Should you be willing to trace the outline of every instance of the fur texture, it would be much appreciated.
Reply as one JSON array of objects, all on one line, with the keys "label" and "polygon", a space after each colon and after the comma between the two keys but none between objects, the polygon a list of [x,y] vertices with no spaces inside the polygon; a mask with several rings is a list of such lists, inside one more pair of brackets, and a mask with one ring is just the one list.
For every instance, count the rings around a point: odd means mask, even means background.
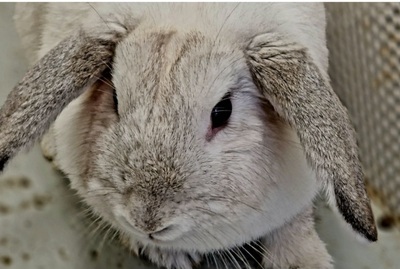
[{"label": "fur texture", "polygon": [[[99,216],[121,232],[123,241],[136,253],[141,253],[157,264],[168,268],[187,269],[200,262],[204,254],[242,245],[261,237],[265,248],[264,268],[332,269],[331,259],[315,231],[311,215],[312,201],[322,185],[334,190],[330,195],[336,198],[337,206],[347,222],[358,232],[370,240],[376,240],[376,231],[368,199],[365,193],[354,134],[345,110],[330,87],[327,75],[327,52],[325,42],[325,16],[322,4],[288,4],[280,3],[246,4],[199,3],[185,4],[63,4],[42,4],[43,13],[37,11],[35,4],[20,4],[16,13],[17,20],[35,22],[36,31],[27,31],[23,23],[18,23],[23,42],[41,45],[30,50],[32,62],[40,61],[13,92],[0,112],[2,138],[0,147],[3,158],[13,156],[19,148],[39,138],[61,111],[51,131],[43,142],[44,150],[70,178],[71,184]],[[227,126],[214,134],[210,128],[210,111],[229,91],[233,109]],[[97,39],[79,38],[83,34]],[[118,102],[116,107],[113,96],[115,92]],[[31,100],[25,106],[20,100]],[[113,73],[103,72],[106,66]]]},{"label": "fur texture", "polygon": [[287,43],[278,36],[268,34],[257,37],[249,46],[248,55],[252,74],[260,88],[264,90],[266,95],[280,115],[288,121],[296,130],[308,159],[320,178],[326,180],[327,185],[333,182],[337,206],[347,222],[351,224],[353,228],[365,236],[368,240],[375,241],[377,237],[377,233],[369,200],[366,193],[363,181],[364,177],[358,157],[357,146],[355,139],[355,133],[351,125],[347,112],[327,82],[320,74],[304,49],[295,44]]},{"label": "fur texture", "polygon": [[107,66],[107,62],[111,61],[117,41],[126,30],[124,26],[119,25],[114,30],[97,32],[97,28],[90,29],[91,34],[81,31],[60,43],[38,62],[12,91],[0,111],[1,136],[0,141],[0,165],[2,169],[9,158],[22,148],[31,144],[44,133],[62,110],[69,102],[81,94],[88,85],[96,79]]}]

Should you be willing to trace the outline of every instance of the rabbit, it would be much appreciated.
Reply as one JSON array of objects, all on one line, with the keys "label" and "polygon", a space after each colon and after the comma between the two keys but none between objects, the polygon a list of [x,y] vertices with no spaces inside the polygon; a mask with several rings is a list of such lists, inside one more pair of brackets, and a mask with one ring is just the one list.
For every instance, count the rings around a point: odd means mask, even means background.
[{"label": "rabbit", "polygon": [[32,67],[12,91],[0,111],[0,169],[21,150],[40,140],[44,152],[70,180],[71,185],[97,215],[120,232],[122,242],[138,255],[144,255],[155,264],[170,269],[190,269],[200,264],[206,255],[260,240],[263,251],[262,267],[266,269],[329,269],[334,267],[332,259],[314,227],[313,202],[319,192],[325,192],[331,205],[335,207],[355,234],[370,242],[377,241],[377,232],[371,207],[365,189],[355,133],[346,110],[330,86],[328,74],[328,55],[325,36],[325,13],[323,4],[317,3],[86,3],[18,3],[14,20]]}]

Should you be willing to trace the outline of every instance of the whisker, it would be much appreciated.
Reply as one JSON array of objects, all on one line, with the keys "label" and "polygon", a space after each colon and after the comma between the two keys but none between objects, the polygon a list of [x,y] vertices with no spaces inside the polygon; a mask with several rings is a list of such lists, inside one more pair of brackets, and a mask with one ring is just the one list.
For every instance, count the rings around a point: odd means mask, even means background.
[{"label": "whisker", "polygon": [[205,255],[204,257],[206,260],[207,268],[211,267],[210,266],[209,257],[209,255]]},{"label": "whisker", "polygon": [[250,244],[247,244],[251,247],[261,255],[263,255],[261,256],[275,265],[273,261],[271,253],[269,252],[267,248],[260,243],[256,241],[255,240],[254,244],[261,249],[261,251],[256,248]]},{"label": "whisker", "polygon": [[[235,226],[232,226],[230,221],[226,216],[222,216],[224,215],[211,211],[213,210],[208,210],[204,208],[200,208],[198,207],[195,209],[202,211],[203,213],[207,213],[207,214],[215,216],[215,215],[225,220],[225,224],[229,226],[233,231],[239,235],[242,234],[233,227]],[[222,247],[224,245],[219,242]],[[214,239],[216,239],[215,237]]]},{"label": "whisker", "polygon": [[212,252],[211,255],[212,259],[213,258],[215,266],[218,268],[216,269],[219,269],[219,263],[218,263],[216,258],[215,257],[215,252]]},{"label": "whisker", "polygon": [[242,55],[241,57],[239,57],[233,61],[231,61],[231,62],[227,64],[227,66],[222,69],[216,76],[209,87],[211,89],[214,85],[216,81],[223,73],[225,71],[229,68],[234,64],[237,62],[242,60],[243,59]]},{"label": "whisker", "polygon": [[[222,260],[223,263],[225,267],[225,269],[229,269],[225,261],[225,256],[220,254],[222,253],[219,251],[217,252],[219,256]],[[223,251],[222,254],[224,254]]]},{"label": "whisker", "polygon": [[239,257],[243,262],[246,267],[246,269],[252,269],[250,264],[248,260],[245,255],[244,255],[242,251],[242,247],[239,247],[233,250],[236,255],[240,255]]},{"label": "whisker", "polygon": [[110,240],[112,243],[120,233],[118,230],[114,230],[114,232]]},{"label": "whisker", "polygon": [[233,250],[229,249],[226,253],[230,256],[227,256],[231,258],[229,259],[234,262],[233,263],[238,267],[236,268],[241,269],[241,267],[239,263],[235,257],[231,252]]},{"label": "whisker", "polygon": [[[89,226],[85,227],[84,231],[83,231],[81,240],[84,240],[84,244],[80,245],[82,246],[79,252],[82,253],[87,253],[89,248],[91,248],[91,246],[95,238],[95,237],[97,230],[105,223],[101,223],[99,224],[100,220],[99,222],[100,217],[99,217],[91,223],[90,224]],[[90,230],[91,228],[95,223],[97,225],[96,229],[92,230]],[[94,234],[93,232],[94,230]]]},{"label": "whisker", "polygon": [[101,242],[100,241],[99,249],[100,253],[103,248],[106,242],[106,239],[109,238],[109,233],[113,231],[113,227],[110,225],[108,225],[108,229],[107,230],[103,236],[103,238]]},{"label": "whisker", "polygon": [[86,3],[93,9],[91,10],[95,10],[94,11],[105,24],[109,29],[110,30],[111,30],[108,24],[107,23],[99,13],[92,5],[91,3]]},{"label": "whisker", "polygon": [[[86,235],[90,238],[94,238],[97,232],[103,224],[100,220],[101,220],[101,216],[99,216],[92,222],[93,223],[88,226],[89,234]],[[91,229],[93,225],[97,224],[95,225],[98,225],[93,229]]]},{"label": "whisker", "polygon": [[[231,16],[241,3],[238,3],[231,11],[225,19],[222,24],[215,37],[214,38],[213,43],[211,47],[211,50],[208,57],[206,66],[208,66],[210,63],[212,55],[213,55],[214,49],[216,47],[216,43],[220,35],[228,20],[229,20]],[[208,69],[207,69],[204,76],[204,82],[208,73]]]},{"label": "whisker", "polygon": [[210,195],[209,198],[212,198],[208,201],[225,201],[237,203],[244,205],[253,210],[259,213],[263,213],[265,211],[258,209],[260,208],[255,208],[255,207],[248,204],[242,201],[229,197],[230,198],[221,196]]},{"label": "whisker", "polygon": [[116,86],[112,85],[112,81],[105,80],[104,77],[99,77],[94,75],[93,77],[97,79],[98,80],[102,81],[104,83],[108,86],[112,88],[113,90],[115,87]]},{"label": "whisker", "polygon": [[223,29],[230,18],[235,11],[239,6],[241,3],[239,2],[231,11],[225,19],[218,32],[215,38],[214,37],[213,48],[214,46],[216,41],[219,37]]},{"label": "whisker", "polygon": [[[243,245],[242,249],[245,251],[246,251],[247,254],[259,265],[260,269],[263,269],[263,265],[250,253],[252,252],[249,252]],[[245,245],[249,245],[252,243],[247,243],[249,244],[245,244]]]},{"label": "whisker", "polygon": [[[105,75],[100,78],[104,79],[102,80],[105,81],[111,84],[111,86],[114,86],[114,84],[112,80],[111,76],[109,77],[106,75]],[[105,61],[104,64],[107,64]]]}]

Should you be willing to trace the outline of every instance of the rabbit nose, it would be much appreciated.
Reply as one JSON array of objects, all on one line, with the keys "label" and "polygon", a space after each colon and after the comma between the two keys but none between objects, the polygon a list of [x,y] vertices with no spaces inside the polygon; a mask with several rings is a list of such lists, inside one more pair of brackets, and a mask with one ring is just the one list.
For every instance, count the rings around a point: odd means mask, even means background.
[{"label": "rabbit nose", "polygon": [[180,232],[179,226],[174,224],[172,224],[161,228],[156,231],[152,232],[148,234],[148,237],[153,240],[164,241],[170,241],[176,239],[182,232],[181,230]]},{"label": "rabbit nose", "polygon": [[134,225],[130,222],[123,216],[118,216],[117,219],[122,226],[126,229],[134,234],[141,236],[146,236],[150,239],[156,241],[171,241],[177,238],[182,235],[185,231],[184,229],[177,224],[172,224],[164,225],[163,227],[156,229],[149,230],[149,229],[139,227]]}]

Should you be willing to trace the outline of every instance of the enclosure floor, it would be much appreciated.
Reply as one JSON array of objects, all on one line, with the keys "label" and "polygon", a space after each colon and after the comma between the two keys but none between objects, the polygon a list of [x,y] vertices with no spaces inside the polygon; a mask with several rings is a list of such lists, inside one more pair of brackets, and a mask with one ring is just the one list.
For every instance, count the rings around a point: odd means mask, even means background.
[{"label": "enclosure floor", "polygon": [[[9,164],[6,171],[0,178],[0,268],[21,269],[27,268],[32,269],[106,269],[122,268],[137,269],[154,268],[147,263],[133,257],[117,244],[97,236],[94,226],[90,227],[79,212],[83,209],[77,208],[77,198],[68,187],[68,181],[62,178],[42,156],[36,145],[33,150],[28,153],[21,154]],[[320,207],[318,211],[321,217],[318,225],[321,236],[326,243],[329,251],[334,257],[336,269],[391,269],[400,268],[400,233],[395,231],[379,231],[379,243],[371,244],[360,244],[341,222],[338,217],[325,207]],[[23,75],[27,67],[12,20],[14,4],[6,3],[0,3],[0,103],[2,104],[7,94]],[[376,216],[380,214],[379,209],[375,208]]]}]

